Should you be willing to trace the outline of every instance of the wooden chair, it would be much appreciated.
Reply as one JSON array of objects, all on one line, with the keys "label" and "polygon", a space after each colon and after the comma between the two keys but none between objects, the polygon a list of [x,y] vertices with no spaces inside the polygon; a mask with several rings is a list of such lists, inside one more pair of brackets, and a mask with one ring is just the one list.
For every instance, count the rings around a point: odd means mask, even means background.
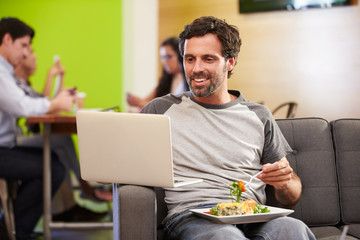
[{"label": "wooden chair", "polygon": [[6,178],[0,178],[0,195],[2,206],[4,213],[5,222],[8,235],[11,240],[16,240],[15,237],[15,228],[14,215],[12,201],[15,196],[16,188],[17,185],[15,181],[4,179]]},{"label": "wooden chair", "polygon": [[280,105],[272,111],[273,116],[274,115],[282,110],[287,108],[286,117],[284,118],[293,118],[295,117],[298,105],[298,103],[294,102],[286,102]]}]

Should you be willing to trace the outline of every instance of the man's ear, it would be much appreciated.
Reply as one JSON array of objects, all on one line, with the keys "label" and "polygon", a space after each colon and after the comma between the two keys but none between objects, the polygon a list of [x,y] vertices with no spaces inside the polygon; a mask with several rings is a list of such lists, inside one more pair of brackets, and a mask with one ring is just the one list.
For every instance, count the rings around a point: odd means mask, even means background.
[{"label": "man's ear", "polygon": [[227,71],[231,71],[235,66],[236,62],[236,57],[231,57],[233,58],[229,58],[228,61]]},{"label": "man's ear", "polygon": [[13,42],[13,40],[10,34],[11,33],[5,33],[2,40],[2,45],[8,45]]}]

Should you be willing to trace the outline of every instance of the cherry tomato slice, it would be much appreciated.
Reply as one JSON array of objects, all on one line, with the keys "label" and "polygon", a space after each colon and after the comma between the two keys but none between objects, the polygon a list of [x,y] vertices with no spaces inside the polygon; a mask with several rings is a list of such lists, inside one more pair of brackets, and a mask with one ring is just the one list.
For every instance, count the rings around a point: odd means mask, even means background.
[{"label": "cherry tomato slice", "polygon": [[245,190],[245,186],[243,181],[239,181],[238,184],[241,189],[242,193],[243,192],[247,191]]}]

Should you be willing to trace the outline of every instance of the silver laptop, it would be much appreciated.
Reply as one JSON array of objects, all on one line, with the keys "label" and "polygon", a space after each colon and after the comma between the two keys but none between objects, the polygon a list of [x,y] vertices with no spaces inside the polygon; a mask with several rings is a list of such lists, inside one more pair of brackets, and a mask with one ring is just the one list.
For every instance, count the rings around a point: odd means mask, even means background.
[{"label": "silver laptop", "polygon": [[201,179],[187,178],[175,178],[173,172],[172,147],[170,125],[170,119],[167,115],[148,114],[105,112],[100,112],[81,110],[76,113],[77,130],[80,162],[81,176],[84,180],[100,182],[140,185],[168,188],[175,187],[201,182]]}]

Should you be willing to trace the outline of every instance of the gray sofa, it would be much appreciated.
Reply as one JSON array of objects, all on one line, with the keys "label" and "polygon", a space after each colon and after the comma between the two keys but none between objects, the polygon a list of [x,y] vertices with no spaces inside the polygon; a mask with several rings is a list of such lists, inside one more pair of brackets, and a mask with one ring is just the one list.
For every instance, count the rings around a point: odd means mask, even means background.
[{"label": "gray sofa", "polygon": [[[339,239],[344,226],[348,224],[349,228],[346,239],[360,239],[360,119],[341,119],[329,122],[320,118],[299,118],[295,119],[278,119],[277,123],[293,150],[288,159],[295,172],[300,176],[303,186],[303,192],[300,200],[293,208],[295,212],[291,216],[302,220],[309,226],[318,239]],[[162,230],[161,221],[166,215],[167,210],[164,201],[164,193],[162,189],[128,185],[119,187],[120,221],[120,234],[121,240],[156,239],[164,239],[164,234]],[[267,205],[283,207],[275,199],[272,187],[267,187]]]}]

